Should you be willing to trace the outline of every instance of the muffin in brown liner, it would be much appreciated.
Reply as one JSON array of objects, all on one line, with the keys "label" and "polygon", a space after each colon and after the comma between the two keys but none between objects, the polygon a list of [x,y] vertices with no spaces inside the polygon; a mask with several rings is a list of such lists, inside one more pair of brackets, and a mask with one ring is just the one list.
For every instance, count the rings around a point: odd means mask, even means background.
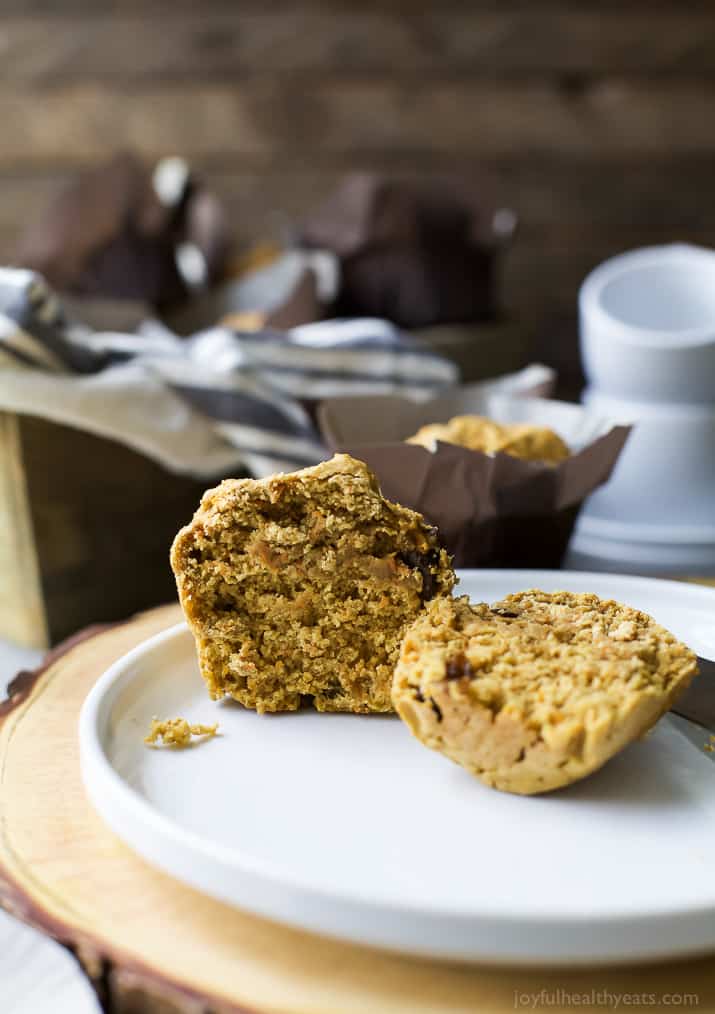
[{"label": "muffin in brown liner", "polygon": [[[552,568],[560,566],[582,504],[588,495],[608,480],[628,436],[630,426],[595,415],[580,406],[545,399],[501,394],[488,384],[478,384],[420,403],[393,396],[335,399],[324,402],[319,409],[320,430],[331,449],[343,451],[366,462],[377,475],[384,495],[423,514],[439,530],[440,539],[458,567],[517,567]],[[553,428],[574,452],[558,465],[520,459],[501,453],[491,455],[438,441],[433,450],[403,442],[423,425],[447,420],[468,411],[504,422],[527,422]]]}]

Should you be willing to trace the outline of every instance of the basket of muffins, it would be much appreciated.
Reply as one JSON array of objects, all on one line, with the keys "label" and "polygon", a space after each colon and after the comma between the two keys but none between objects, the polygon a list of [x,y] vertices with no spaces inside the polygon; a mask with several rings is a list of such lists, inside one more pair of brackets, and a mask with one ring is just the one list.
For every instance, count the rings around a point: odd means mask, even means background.
[{"label": "basket of muffins", "polygon": [[[206,493],[192,521],[177,534],[170,556],[181,603],[196,643],[201,673],[213,700],[229,697],[262,714],[313,707],[322,712],[382,713],[395,711],[422,744],[445,755],[493,788],[527,796],[563,787],[596,771],[634,739],[644,734],[672,705],[697,672],[696,655],[645,613],[592,594],[527,590],[491,604],[456,596],[457,576],[437,530],[420,513],[386,498],[372,469],[355,457],[339,454],[314,467],[261,479],[230,479]],[[521,433],[491,430],[492,438],[550,454],[558,460],[512,458],[540,471],[564,468],[566,449],[553,436],[530,429]],[[447,432],[464,432],[465,423],[457,422]],[[470,434],[490,428],[469,423]],[[404,446],[427,453],[420,442]]]}]

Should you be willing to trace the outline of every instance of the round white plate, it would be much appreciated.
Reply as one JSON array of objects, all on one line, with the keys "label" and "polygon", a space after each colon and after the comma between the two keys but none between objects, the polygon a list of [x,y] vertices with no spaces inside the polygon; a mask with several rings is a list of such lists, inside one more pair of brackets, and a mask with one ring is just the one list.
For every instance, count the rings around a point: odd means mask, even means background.
[{"label": "round white plate", "polygon": [[77,1014],[100,1014],[100,1006],[93,989],[73,956],[62,946],[41,933],[19,922],[0,910],[0,994],[2,1014]]},{"label": "round white plate", "polygon": [[[147,860],[186,883],[237,906],[286,923],[367,944],[411,952],[485,962],[548,963],[621,961],[697,952],[715,947],[715,854],[710,844],[715,821],[715,765],[666,717],[646,740],[634,744],[588,780],[548,796],[525,798],[494,792],[442,757],[422,747],[396,717],[300,713],[260,716],[231,702],[212,703],[204,692],[189,631],[180,625],[140,645],[106,672],[86,699],[80,723],[82,773],[92,802],[113,830]],[[463,571],[460,591],[490,602],[512,591],[534,587],[594,592],[647,610],[702,655],[715,657],[715,590],[653,580],[569,571]],[[220,723],[221,737],[185,751],[146,748],[143,741],[153,715]]]}]

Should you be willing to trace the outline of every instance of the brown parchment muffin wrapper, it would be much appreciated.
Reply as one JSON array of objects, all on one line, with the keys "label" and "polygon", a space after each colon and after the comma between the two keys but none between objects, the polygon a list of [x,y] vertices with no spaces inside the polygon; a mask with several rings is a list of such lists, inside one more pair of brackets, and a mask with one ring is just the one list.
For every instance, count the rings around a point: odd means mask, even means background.
[{"label": "brown parchment muffin wrapper", "polygon": [[[629,434],[630,426],[592,413],[580,406],[540,398],[507,396],[482,384],[460,389],[420,404],[395,396],[360,397],[328,400],[321,405],[318,415],[323,437],[332,450],[344,451],[366,462],[377,475],[385,497],[421,512],[439,531],[441,540],[457,567],[521,567],[553,568],[560,566],[584,499],[609,478]],[[493,456],[438,441],[434,451],[402,442],[424,425],[466,413],[486,415],[501,423],[528,422],[552,428],[568,443],[574,453],[558,466],[521,460],[502,453]]]}]

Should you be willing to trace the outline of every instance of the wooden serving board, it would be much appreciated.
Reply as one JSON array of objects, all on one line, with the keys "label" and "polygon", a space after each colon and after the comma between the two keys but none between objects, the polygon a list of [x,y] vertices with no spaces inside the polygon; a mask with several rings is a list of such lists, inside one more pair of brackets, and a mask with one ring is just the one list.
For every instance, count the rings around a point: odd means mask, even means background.
[{"label": "wooden serving board", "polygon": [[664,1009],[657,998],[669,994],[698,996],[688,1004],[702,1014],[715,1011],[715,969],[711,959],[630,968],[556,971],[471,967],[387,954],[292,930],[240,912],[184,887],[140,860],[107,829],[86,800],[79,772],[77,719],[85,695],[108,665],[143,639],[177,622],[179,607],[168,606],[142,614],[125,624],[84,633],[55,652],[43,669],[15,680],[10,697],[0,708],[0,897],[5,907],[73,948],[110,1012],[287,1014],[472,1014],[499,1014],[531,1005],[555,1011],[573,1010],[575,994],[580,1009],[604,1009],[603,993],[653,996],[648,1009]]}]

